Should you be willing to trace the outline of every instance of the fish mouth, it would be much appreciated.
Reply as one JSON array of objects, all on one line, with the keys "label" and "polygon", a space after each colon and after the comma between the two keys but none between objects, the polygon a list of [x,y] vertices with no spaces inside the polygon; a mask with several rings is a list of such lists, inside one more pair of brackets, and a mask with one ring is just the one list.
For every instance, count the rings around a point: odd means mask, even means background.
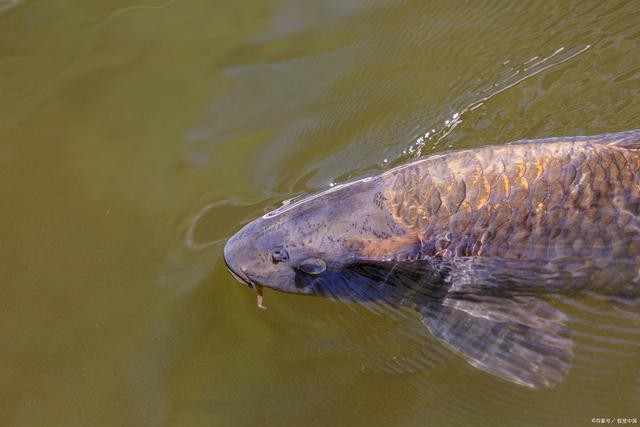
[{"label": "fish mouth", "polygon": [[264,304],[264,298],[263,291],[264,287],[260,284],[255,282],[248,278],[244,273],[235,271],[231,268],[226,259],[224,259],[225,264],[227,269],[232,276],[239,282],[256,291],[257,303],[257,307],[263,309],[267,308]]},{"label": "fish mouth", "polygon": [[255,285],[255,283],[248,278],[244,273],[234,271],[225,258],[224,260],[225,264],[226,267],[229,273],[239,282],[252,289],[254,289]]}]

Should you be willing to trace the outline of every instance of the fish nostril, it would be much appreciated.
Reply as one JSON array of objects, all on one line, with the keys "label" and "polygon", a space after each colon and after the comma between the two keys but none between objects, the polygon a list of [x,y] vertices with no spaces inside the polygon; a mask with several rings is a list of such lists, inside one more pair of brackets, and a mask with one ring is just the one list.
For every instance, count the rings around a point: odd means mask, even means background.
[{"label": "fish nostril", "polygon": [[272,252],[272,260],[274,264],[287,261],[289,259],[289,255],[287,251],[283,249],[277,249],[273,251]]}]

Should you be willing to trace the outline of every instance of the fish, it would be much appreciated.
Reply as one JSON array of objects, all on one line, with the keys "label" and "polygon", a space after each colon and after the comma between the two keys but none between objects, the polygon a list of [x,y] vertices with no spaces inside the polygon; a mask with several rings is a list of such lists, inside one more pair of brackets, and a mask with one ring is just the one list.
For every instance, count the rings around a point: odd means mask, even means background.
[{"label": "fish", "polygon": [[640,129],[599,135],[522,140],[504,144],[444,152],[289,201],[249,223],[230,238],[224,246],[224,261],[233,277],[257,291],[258,305],[263,309],[263,289],[363,303],[381,303],[415,313],[429,333],[476,368],[510,382],[534,388],[554,387],[566,377],[573,359],[574,337],[566,314],[555,306],[553,296],[576,298],[598,294],[632,317],[640,313]]}]

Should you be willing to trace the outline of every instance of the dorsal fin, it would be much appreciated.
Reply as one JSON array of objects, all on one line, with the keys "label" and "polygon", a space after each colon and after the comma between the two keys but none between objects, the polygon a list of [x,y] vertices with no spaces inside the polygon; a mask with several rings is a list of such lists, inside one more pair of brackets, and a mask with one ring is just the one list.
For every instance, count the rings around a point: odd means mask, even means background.
[{"label": "dorsal fin", "polygon": [[557,137],[537,139],[529,139],[514,141],[507,144],[523,144],[542,143],[565,142],[578,142],[583,141],[598,144],[610,145],[633,150],[634,149],[640,149],[640,129],[618,132],[587,136],[573,136]]},{"label": "dorsal fin", "polygon": [[636,150],[640,149],[640,129],[604,135],[605,139],[605,143],[608,145],[615,146],[632,150]]}]

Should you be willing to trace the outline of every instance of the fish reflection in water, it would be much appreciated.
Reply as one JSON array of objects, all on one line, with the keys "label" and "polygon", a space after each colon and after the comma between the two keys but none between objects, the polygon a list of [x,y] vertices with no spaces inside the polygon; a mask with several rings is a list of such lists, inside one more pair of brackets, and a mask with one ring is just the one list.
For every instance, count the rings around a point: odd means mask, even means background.
[{"label": "fish reflection in water", "polygon": [[574,342],[567,315],[553,305],[554,296],[603,298],[626,318],[640,317],[640,172],[640,130],[602,135],[531,140],[436,155],[290,202],[245,226],[226,243],[224,255],[228,268],[238,280],[257,290],[261,306],[263,287],[286,292],[363,302],[377,302],[414,309],[429,332],[475,367],[512,382],[533,387],[552,387],[567,375],[572,362]]}]

